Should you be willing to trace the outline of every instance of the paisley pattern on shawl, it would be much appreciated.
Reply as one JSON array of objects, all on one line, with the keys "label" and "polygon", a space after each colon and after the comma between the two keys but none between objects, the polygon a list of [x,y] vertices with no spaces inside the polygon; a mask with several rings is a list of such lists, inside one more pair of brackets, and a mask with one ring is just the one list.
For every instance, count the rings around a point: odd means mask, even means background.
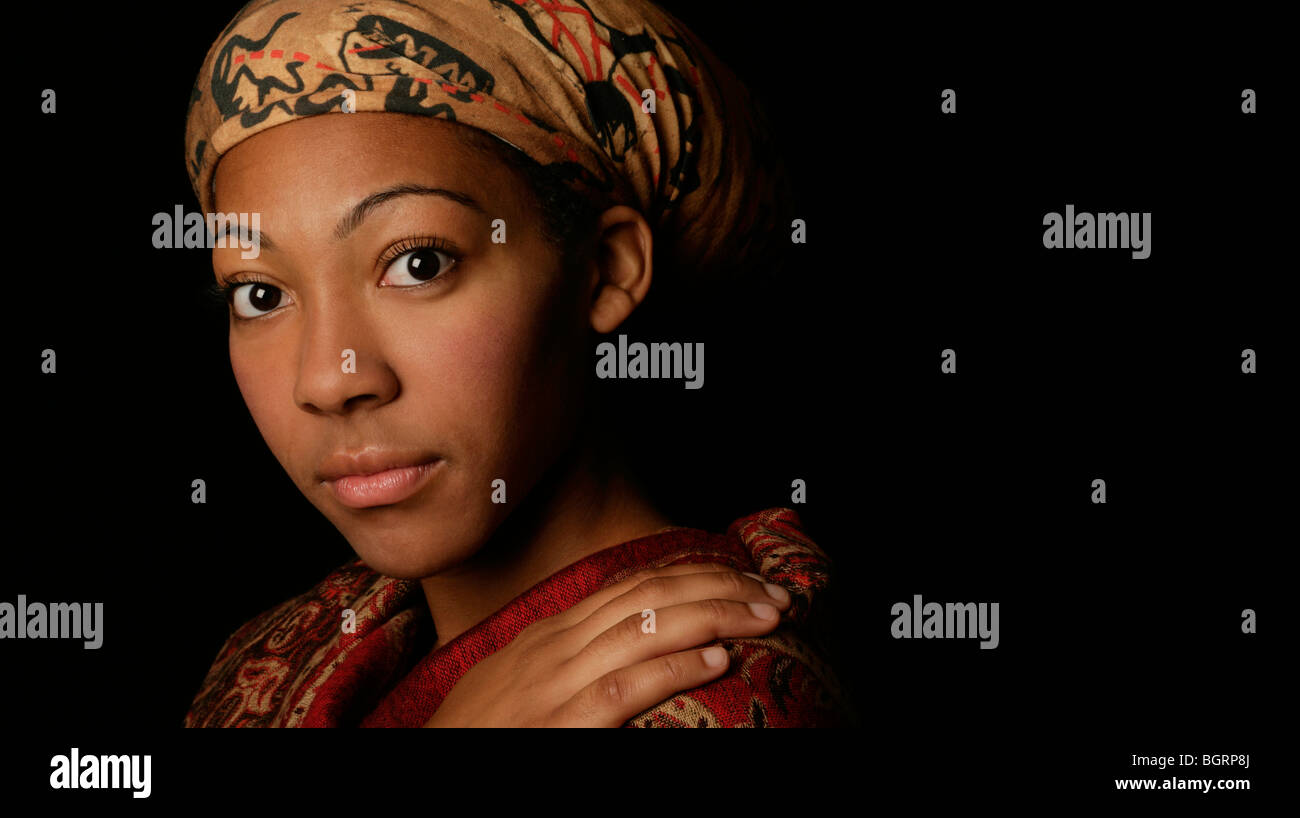
[{"label": "paisley pattern on shawl", "polygon": [[[480,623],[436,650],[433,626],[419,582],[381,576],[355,560],[333,572],[315,588],[260,615],[233,634],[218,655],[185,719],[186,726],[422,726],[465,672],[510,641],[531,622],[561,612],[596,591],[644,569],[675,564],[715,562],[758,574],[790,591],[794,600],[783,624],[766,637],[719,640],[732,658],[726,674],[709,684],[681,693],[634,717],[624,726],[723,726],[727,727],[834,726],[856,723],[858,716],[827,659],[824,609],[813,602],[830,585],[830,558],[802,532],[797,514],[789,509],[771,509],[736,520],[724,536],[688,528],[672,528],[589,555],[534,586]],[[343,631],[346,610],[355,612],[355,629]]]}]

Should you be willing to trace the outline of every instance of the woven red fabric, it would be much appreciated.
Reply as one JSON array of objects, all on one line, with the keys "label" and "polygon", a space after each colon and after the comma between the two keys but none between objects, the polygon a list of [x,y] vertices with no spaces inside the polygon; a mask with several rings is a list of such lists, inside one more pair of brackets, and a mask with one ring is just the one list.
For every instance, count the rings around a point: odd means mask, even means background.
[{"label": "woven red fabric", "polygon": [[[642,569],[681,563],[716,562],[759,574],[791,591],[794,600],[786,622],[766,637],[720,640],[732,657],[726,674],[710,684],[684,692],[636,716],[624,726],[833,726],[853,723],[857,718],[824,654],[824,614],[813,601],[829,584],[830,560],[805,536],[792,509],[771,509],[735,521],[724,536],[689,528],[674,528],[597,552],[555,573],[434,652],[433,626],[419,583],[380,576],[354,561],[335,571],[314,589],[257,617],[234,634],[220,652],[185,720],[186,726],[356,726],[417,727],[425,724],[460,677],[478,662],[506,645],[528,624],[567,609],[589,595]],[[355,612],[356,632],[344,633],[340,627],[346,608]]]}]

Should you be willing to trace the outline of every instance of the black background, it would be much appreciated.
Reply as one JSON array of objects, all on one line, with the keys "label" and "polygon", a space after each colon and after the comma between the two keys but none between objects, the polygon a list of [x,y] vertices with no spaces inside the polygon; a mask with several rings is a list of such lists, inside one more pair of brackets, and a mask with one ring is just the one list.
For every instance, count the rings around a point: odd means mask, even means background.
[{"label": "black background", "polygon": [[[719,530],[737,516],[788,502],[792,478],[807,480],[806,528],[834,559],[843,674],[854,690],[865,728],[850,734],[804,733],[727,745],[739,765],[726,776],[762,780],[791,763],[806,783],[902,795],[941,792],[978,800],[1036,795],[1150,804],[1191,795],[1114,793],[1113,778],[1148,775],[1129,766],[1129,755],[1251,753],[1252,769],[1151,771],[1151,776],[1251,778],[1258,798],[1277,763],[1284,548],[1294,547],[1294,463],[1295,301],[1288,241],[1294,232],[1294,131],[1283,117],[1295,98],[1259,17],[1244,32],[1216,21],[1095,32],[1046,25],[1032,36],[992,19],[883,20],[830,10],[664,2],[738,72],[766,107],[788,162],[807,235],[774,285],[737,290],[702,308],[708,389],[653,391],[675,449],[680,523]],[[199,8],[144,4],[67,20],[57,49],[36,53],[11,102],[10,287],[4,327],[9,355],[7,557],[0,571],[0,600],[104,601],[105,647],[95,652],[58,640],[0,644],[7,794],[126,801],[126,793],[49,792],[48,759],[55,752],[154,753],[154,802],[177,803],[217,788],[228,793],[326,756],[411,770],[416,739],[379,739],[394,751],[350,754],[350,739],[232,739],[180,730],[185,711],[224,637],[252,616],[310,586],[352,554],[346,542],[300,495],[260,439],[229,372],[223,312],[203,299],[211,274],[206,252],[153,249],[151,214],[196,206],[182,165],[185,101],[204,53],[239,4]],[[890,638],[890,606],[916,594],[930,601],[999,601],[1002,644]],[[1044,250],[1041,217],[1070,203],[1079,211],[1151,211],[1151,252]],[[630,743],[609,764],[644,765],[641,745]],[[492,755],[494,737],[475,738],[466,766]],[[58,90],[58,114],[40,114],[40,89]],[[939,352],[957,350],[958,375],[940,375]],[[1213,793],[1196,797],[1229,809],[1247,794]],[[938,113],[943,88],[957,90],[957,115]],[[58,350],[58,375],[39,373],[44,348]],[[1241,634],[1242,608],[1257,611],[1260,633]],[[1259,114],[1241,114],[1241,90],[1258,92]],[[1240,373],[1244,347],[1257,350],[1259,374]],[[194,477],[207,480],[207,505],[189,502]],[[1090,503],[1095,477],[1107,480],[1107,504]],[[666,770],[699,765],[659,757]]]}]

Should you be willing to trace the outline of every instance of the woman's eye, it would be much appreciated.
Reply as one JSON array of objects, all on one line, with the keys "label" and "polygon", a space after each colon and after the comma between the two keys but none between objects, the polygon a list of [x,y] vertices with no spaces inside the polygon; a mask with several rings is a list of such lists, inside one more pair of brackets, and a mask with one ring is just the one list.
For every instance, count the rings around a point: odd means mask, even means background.
[{"label": "woman's eye", "polygon": [[279,307],[290,303],[281,289],[259,281],[237,286],[232,292],[231,301],[232,307],[237,317],[245,319],[254,318],[264,315]]},{"label": "woman's eye", "polygon": [[419,248],[403,254],[392,261],[387,268],[384,278],[394,277],[386,286],[415,286],[428,281],[445,272],[456,260],[447,253],[433,248]]}]

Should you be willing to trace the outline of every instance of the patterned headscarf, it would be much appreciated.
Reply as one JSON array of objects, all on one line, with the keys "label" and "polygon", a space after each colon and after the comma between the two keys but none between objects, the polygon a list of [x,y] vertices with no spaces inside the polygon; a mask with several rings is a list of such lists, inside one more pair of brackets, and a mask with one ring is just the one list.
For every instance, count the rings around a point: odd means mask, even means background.
[{"label": "patterned headscarf", "polygon": [[[380,0],[350,3],[333,0],[256,0],[245,6],[209,50],[191,95],[186,132],[187,168],[203,211],[213,212],[212,180],[219,157],[248,136],[300,117],[329,113],[382,111],[442,117],[491,133],[544,165],[558,164],[566,183],[600,205],[629,204],[645,214],[670,265],[704,277],[716,267],[744,268],[773,229],[786,184],[762,113],[738,79],[678,20],[646,0]],[[653,98],[654,114],[642,109],[647,89]]]}]

